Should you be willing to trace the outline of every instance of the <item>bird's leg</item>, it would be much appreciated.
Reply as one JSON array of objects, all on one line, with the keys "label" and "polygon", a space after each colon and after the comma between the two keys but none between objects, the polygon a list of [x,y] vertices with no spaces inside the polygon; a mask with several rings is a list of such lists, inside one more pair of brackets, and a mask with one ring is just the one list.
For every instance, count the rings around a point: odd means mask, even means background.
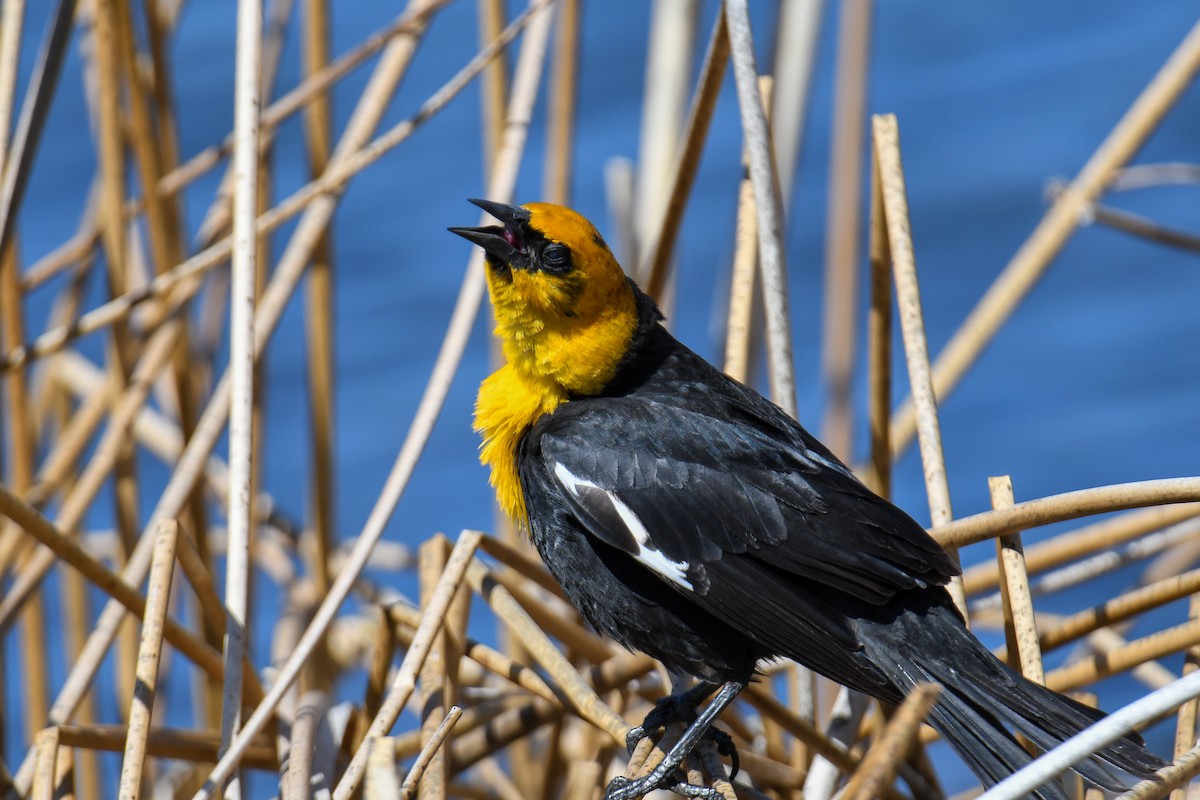
[{"label": "bird's leg", "polygon": [[675,722],[692,723],[695,719],[696,707],[717,688],[718,684],[702,682],[686,691],[659,698],[653,710],[648,713],[640,726],[632,728],[625,738],[628,751],[631,755],[639,742],[645,738]]},{"label": "bird's leg", "polygon": [[[704,798],[704,800],[720,800],[721,796],[716,790],[672,780],[673,773],[707,733],[713,721],[735,698],[745,686],[745,682],[729,681],[723,685],[712,701],[687,729],[667,754],[663,761],[648,773],[636,779],[618,777],[609,783],[605,796],[605,800],[634,800],[657,788],[667,788],[683,796]],[[702,687],[697,687],[679,697],[691,695]],[[704,685],[708,690],[700,698],[712,690],[711,685]],[[718,738],[718,749],[722,745]],[[658,711],[657,706],[651,715]]]}]

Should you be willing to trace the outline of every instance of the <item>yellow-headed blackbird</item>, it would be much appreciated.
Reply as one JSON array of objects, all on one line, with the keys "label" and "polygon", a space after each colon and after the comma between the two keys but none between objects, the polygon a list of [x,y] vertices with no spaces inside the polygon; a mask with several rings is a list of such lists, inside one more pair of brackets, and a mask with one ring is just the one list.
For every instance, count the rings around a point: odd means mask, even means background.
[{"label": "yellow-headed blackbird", "polygon": [[[926,531],[898,507],[870,492],[831,452],[777,406],[720,372],[669,334],[653,301],[628,279],[594,226],[572,210],[538,202],[519,207],[473,199],[502,225],[451,229],[486,250],[488,288],[507,363],[481,384],[475,422],[483,437],[482,456],[503,509],[527,528],[546,565],[586,620],[615,639],[703,682],[675,704],[661,704],[638,734],[678,712],[690,719],[700,700],[722,687],[661,769],[632,784],[619,779],[609,786],[609,798],[633,798],[660,784],[694,796],[709,796],[703,789],[676,782],[676,767],[718,714],[752,678],[760,660],[789,657],[844,685],[895,704],[919,681],[933,681],[944,687],[929,719],[985,784],[994,784],[1031,759],[1012,732],[1017,731],[1046,750],[1104,715],[1029,681],[998,660],[968,631],[944,587],[958,569]],[[1132,734],[1078,765],[1078,773],[1102,787],[1120,790],[1131,776],[1148,777],[1163,764]],[[1062,789],[1051,783],[1038,796],[1066,799]]]}]

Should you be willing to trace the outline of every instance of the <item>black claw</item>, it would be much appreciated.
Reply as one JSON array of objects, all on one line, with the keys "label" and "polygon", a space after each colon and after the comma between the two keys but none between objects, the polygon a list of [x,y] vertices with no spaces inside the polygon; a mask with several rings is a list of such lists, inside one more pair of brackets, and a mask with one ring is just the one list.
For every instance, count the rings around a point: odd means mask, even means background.
[{"label": "black claw", "polygon": [[730,758],[731,766],[730,780],[734,779],[740,770],[740,758],[735,744],[730,734],[714,726],[710,726],[705,735],[714,742],[718,754]]}]

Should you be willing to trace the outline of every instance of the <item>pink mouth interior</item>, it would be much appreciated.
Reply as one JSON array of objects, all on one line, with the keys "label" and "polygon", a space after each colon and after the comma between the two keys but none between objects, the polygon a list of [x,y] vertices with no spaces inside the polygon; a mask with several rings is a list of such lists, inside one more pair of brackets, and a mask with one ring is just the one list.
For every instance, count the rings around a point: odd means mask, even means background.
[{"label": "pink mouth interior", "polygon": [[513,231],[505,227],[502,233],[503,238],[511,245],[519,251],[523,249],[517,239]]}]

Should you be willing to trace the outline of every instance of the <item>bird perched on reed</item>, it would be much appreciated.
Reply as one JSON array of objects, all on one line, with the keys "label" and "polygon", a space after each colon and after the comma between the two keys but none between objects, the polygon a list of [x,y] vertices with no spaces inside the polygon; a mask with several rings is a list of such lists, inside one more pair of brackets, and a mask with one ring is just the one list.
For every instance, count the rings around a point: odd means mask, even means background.
[{"label": "bird perched on reed", "polygon": [[[481,453],[502,508],[529,532],[547,567],[586,620],[616,640],[702,682],[697,689],[659,706],[636,733],[639,737],[675,717],[690,721],[703,698],[717,693],[657,771],[632,782],[619,777],[607,789],[610,800],[635,798],[660,785],[692,796],[717,797],[714,790],[687,785],[675,768],[766,659],[789,657],[851,688],[895,704],[918,682],[933,681],[943,689],[928,719],[986,785],[995,783],[1031,760],[1013,732],[1049,749],[1104,715],[1030,681],[995,658],[967,629],[944,587],[958,568],[923,528],[899,508],[872,493],[830,451],[775,405],[707,363],[661,327],[659,309],[625,274],[595,227],[573,210],[538,202],[519,207],[472,199],[499,221],[497,226],[449,229],[485,249],[487,284],[507,363],[481,384],[474,421],[483,438]],[[1130,776],[1150,777],[1163,763],[1130,734],[1077,766],[1082,777],[1107,789],[1121,789]],[[1066,800],[1062,788],[1050,783],[1037,796]]]}]

